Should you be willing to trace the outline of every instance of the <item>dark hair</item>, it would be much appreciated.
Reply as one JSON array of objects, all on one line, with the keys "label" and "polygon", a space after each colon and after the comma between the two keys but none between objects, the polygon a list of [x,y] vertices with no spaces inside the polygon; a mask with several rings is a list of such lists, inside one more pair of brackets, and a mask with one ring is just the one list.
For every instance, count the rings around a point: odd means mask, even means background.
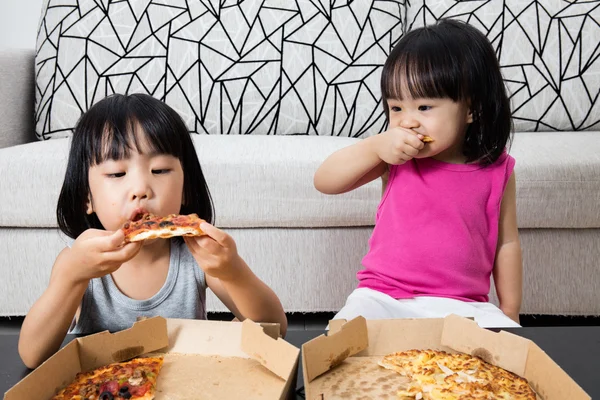
[{"label": "dark hair", "polygon": [[435,24],[410,31],[404,35],[392,51],[383,68],[381,80],[381,88],[384,111],[389,121],[388,99],[403,99],[402,89],[406,87],[412,98],[449,98],[455,101],[468,101],[474,119],[466,133],[463,152],[469,162],[475,162],[485,165],[495,162],[503,152],[511,136],[512,126],[510,105],[494,49],[484,34],[472,26],[456,20],[442,19]]},{"label": "dark hair", "polygon": [[81,116],[74,130],[65,177],[57,205],[57,218],[59,227],[65,234],[74,239],[89,228],[104,229],[95,213],[88,215],[86,209],[90,189],[88,177],[89,168],[108,159],[117,160],[128,156],[134,150],[140,151],[140,143],[133,132],[137,124],[142,129],[152,151],[173,156],[180,160],[184,174],[183,196],[184,200],[180,213],[185,214],[196,213],[203,219],[212,223],[214,216],[212,199],[198,160],[190,134],[185,124],[176,111],[163,102],[144,94],[133,94],[129,95],[115,94],[102,99]]}]

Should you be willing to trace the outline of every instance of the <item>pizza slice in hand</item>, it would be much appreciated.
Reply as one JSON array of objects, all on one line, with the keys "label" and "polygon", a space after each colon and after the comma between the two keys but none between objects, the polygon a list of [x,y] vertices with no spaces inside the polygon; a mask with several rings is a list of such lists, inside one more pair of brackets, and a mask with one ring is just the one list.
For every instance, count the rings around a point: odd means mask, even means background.
[{"label": "pizza slice in hand", "polygon": [[200,224],[205,221],[196,214],[183,215],[173,214],[163,217],[159,217],[149,213],[135,215],[131,220],[126,222],[122,229],[125,235],[125,243],[140,241],[159,238],[169,238],[179,236],[201,236],[205,234],[200,228]]}]

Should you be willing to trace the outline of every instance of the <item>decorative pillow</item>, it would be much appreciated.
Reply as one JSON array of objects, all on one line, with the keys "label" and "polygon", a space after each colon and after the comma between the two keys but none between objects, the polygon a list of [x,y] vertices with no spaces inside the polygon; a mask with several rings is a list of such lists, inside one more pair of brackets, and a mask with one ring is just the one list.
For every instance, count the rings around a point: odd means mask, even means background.
[{"label": "decorative pillow", "polygon": [[407,9],[407,30],[433,23],[440,18],[455,18],[468,22],[485,33],[497,51],[502,71],[511,100],[516,131],[583,130],[600,130],[600,11],[600,1],[576,1],[553,0],[540,1],[508,0],[501,1],[493,0],[458,1],[446,0],[418,0],[409,2]]},{"label": "decorative pillow", "polygon": [[404,1],[366,0],[262,0],[142,0],[120,1],[98,0],[45,0],[37,43],[36,72],[36,132],[40,139],[68,136],[81,114],[101,98],[113,93],[147,93],[165,101],[180,113],[192,132],[216,134],[291,134],[365,136],[379,132],[385,123],[380,97],[379,80],[381,68],[393,45],[403,33]]}]

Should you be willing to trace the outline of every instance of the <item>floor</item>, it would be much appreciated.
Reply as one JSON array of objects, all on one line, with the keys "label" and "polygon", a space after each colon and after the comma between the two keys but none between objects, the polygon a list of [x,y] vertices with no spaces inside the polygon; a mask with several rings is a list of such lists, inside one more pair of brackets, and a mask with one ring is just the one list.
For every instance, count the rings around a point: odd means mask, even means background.
[{"label": "floor", "polygon": [[[521,315],[521,324],[524,326],[600,326],[600,316],[581,317],[534,315]],[[323,329],[325,328],[329,320],[333,317],[334,313],[288,313],[288,330],[300,330]],[[10,334],[19,332],[24,317],[0,317],[0,334]],[[233,319],[233,315],[229,313],[210,313],[208,318],[212,320],[229,320]]]}]

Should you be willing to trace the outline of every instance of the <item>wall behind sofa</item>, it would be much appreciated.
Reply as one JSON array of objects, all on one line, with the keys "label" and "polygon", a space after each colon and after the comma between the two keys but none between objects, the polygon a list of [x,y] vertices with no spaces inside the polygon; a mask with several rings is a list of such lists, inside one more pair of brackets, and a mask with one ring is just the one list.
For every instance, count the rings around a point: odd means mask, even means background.
[{"label": "wall behind sofa", "polygon": [[34,49],[36,40],[38,23],[40,18],[40,14],[44,0],[2,0],[0,3],[0,50],[9,49]]}]

